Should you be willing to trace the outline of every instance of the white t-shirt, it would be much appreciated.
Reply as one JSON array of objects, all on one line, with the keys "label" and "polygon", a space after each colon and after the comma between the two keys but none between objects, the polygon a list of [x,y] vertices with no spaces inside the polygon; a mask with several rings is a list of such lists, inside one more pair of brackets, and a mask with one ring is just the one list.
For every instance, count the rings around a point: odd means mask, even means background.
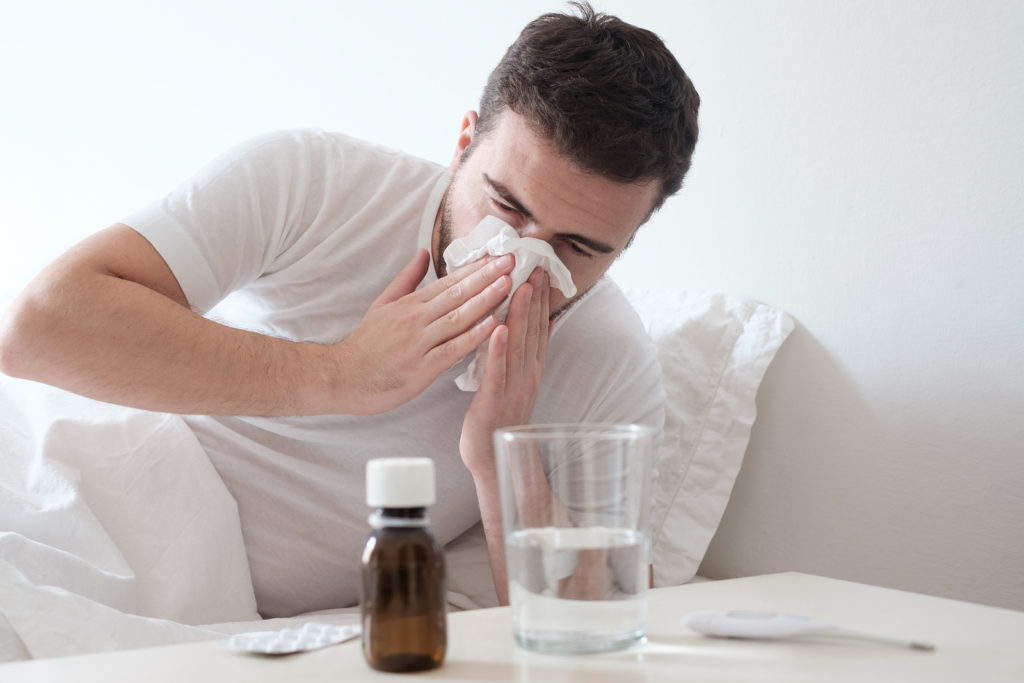
[{"label": "white t-shirt", "polygon": [[[148,238],[170,266],[193,309],[234,326],[288,339],[330,343],[347,337],[373,301],[420,247],[429,248],[432,227],[448,178],[442,166],[320,129],[266,134],[229,151],[163,199],[123,221]],[[430,511],[431,524],[441,543],[447,543],[480,520],[473,482],[457,450],[462,422],[473,394],[457,389],[453,379],[467,368],[469,357],[442,375],[414,401],[376,416],[248,417],[189,416],[185,417],[237,501],[260,613],[269,618],[357,603],[360,555],[368,530],[364,488],[365,464],[374,457],[427,455],[436,461],[438,502]],[[612,281],[602,280],[556,323],[532,422],[630,422],[662,427],[664,397],[655,349],[635,313]]]}]

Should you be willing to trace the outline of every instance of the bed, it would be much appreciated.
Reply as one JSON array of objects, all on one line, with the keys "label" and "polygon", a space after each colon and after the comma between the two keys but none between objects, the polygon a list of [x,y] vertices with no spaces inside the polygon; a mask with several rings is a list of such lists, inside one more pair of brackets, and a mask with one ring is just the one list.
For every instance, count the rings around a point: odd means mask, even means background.
[{"label": "bed", "polygon": [[[277,629],[311,620],[347,625],[358,620],[358,607],[281,619],[259,619],[234,500],[180,417],[99,403],[35,383],[0,377],[0,634],[0,661],[59,656],[218,638],[237,633]],[[668,397],[665,438],[660,450],[656,491],[652,504],[654,583],[658,587],[692,581],[720,520],[742,462],[756,412],[756,391],[772,358],[795,326],[791,317],[772,306],[719,293],[633,290],[627,293],[657,343]],[[482,532],[478,525],[445,547],[449,573],[449,608],[456,611],[496,605]]]}]

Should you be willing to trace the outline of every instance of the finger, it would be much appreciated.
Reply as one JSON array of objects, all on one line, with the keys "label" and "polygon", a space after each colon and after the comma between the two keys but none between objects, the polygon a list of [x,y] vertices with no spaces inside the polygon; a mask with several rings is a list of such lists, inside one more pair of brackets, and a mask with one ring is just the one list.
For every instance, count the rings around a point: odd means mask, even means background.
[{"label": "finger", "polygon": [[512,271],[514,260],[511,255],[505,255],[496,259],[476,261],[461,268],[426,287],[420,293],[421,300],[429,303],[430,308],[428,313],[433,319],[437,319],[466,302],[471,298],[485,291],[488,286]]},{"label": "finger", "polygon": [[509,331],[507,325],[498,325],[489,338],[484,374],[480,386],[480,390],[489,392],[498,395],[504,391],[507,376],[506,355],[508,345]]},{"label": "finger", "polygon": [[507,297],[512,285],[511,279],[508,275],[503,275],[484,290],[461,305],[444,313],[441,317],[430,323],[425,331],[426,337],[431,344],[437,344],[463,332],[497,307]]},{"label": "finger", "polygon": [[426,274],[429,263],[429,253],[424,249],[419,249],[411,260],[394,278],[375,301],[371,304],[371,308],[375,308],[396,300],[414,291],[416,287],[423,279]]},{"label": "finger", "polygon": [[543,362],[545,360],[550,341],[552,326],[551,322],[550,303],[551,293],[550,276],[545,281],[544,291],[541,297],[542,301],[540,336],[538,350],[538,359]]},{"label": "finger", "polygon": [[483,343],[498,325],[494,315],[489,315],[465,331],[432,347],[425,356],[428,365],[438,374],[450,368]]},{"label": "finger", "polygon": [[534,288],[534,292],[529,311],[529,320],[526,332],[524,355],[524,362],[534,362],[538,357],[542,339],[546,332],[543,316],[544,302],[547,297],[547,273],[537,267],[531,275],[529,281]]},{"label": "finger", "polygon": [[456,269],[449,272],[423,288],[419,293],[422,301],[429,301],[452,286],[456,284],[473,273],[483,268],[491,263],[486,257],[463,265]]},{"label": "finger", "polygon": [[531,302],[534,294],[534,287],[531,282],[527,281],[515,292],[512,298],[506,322],[509,328],[509,340],[506,358],[506,364],[510,373],[521,373],[526,357],[526,339],[528,331]]}]

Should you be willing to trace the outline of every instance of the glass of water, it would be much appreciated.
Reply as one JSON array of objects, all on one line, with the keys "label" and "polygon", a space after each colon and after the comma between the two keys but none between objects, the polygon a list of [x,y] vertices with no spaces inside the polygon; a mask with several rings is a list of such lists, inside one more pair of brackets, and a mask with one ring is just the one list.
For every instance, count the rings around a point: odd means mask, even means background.
[{"label": "glass of water", "polygon": [[596,652],[629,647],[645,641],[649,571],[649,514],[654,472],[654,430],[645,426],[604,424],[555,424],[514,427],[496,430],[494,437],[501,498],[513,631],[517,644],[529,650],[558,653]]}]

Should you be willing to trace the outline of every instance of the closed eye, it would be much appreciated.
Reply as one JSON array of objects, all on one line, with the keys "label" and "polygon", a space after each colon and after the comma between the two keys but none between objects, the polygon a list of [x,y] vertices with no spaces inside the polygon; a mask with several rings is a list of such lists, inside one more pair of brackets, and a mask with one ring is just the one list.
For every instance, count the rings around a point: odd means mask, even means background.
[{"label": "closed eye", "polygon": [[587,250],[580,246],[580,244],[572,240],[567,239],[562,241],[569,246],[572,251],[576,254],[583,256],[587,258],[592,258],[594,255]]},{"label": "closed eye", "polygon": [[519,214],[528,219],[533,221],[533,217],[529,210],[520,202],[516,198],[512,192],[503,184],[491,178],[487,174],[483,174],[483,178],[486,185],[490,190],[489,194],[490,198],[497,206],[503,210]]},{"label": "closed eye", "polygon": [[504,211],[511,213],[520,213],[517,209],[496,199],[492,198],[492,202],[499,208]]}]

